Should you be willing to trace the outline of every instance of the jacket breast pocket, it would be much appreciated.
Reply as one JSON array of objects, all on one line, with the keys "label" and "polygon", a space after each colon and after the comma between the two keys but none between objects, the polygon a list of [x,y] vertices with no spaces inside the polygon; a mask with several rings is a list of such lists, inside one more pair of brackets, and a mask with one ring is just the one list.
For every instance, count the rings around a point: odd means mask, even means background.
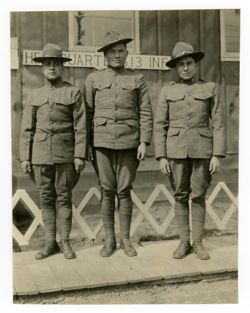
[{"label": "jacket breast pocket", "polygon": [[74,104],[74,102],[73,98],[69,95],[57,95],[59,96],[55,97],[55,103],[59,106],[69,106]]},{"label": "jacket breast pocket", "polygon": [[209,101],[209,100],[212,96],[212,94],[208,92],[203,92],[199,93],[194,93],[193,98],[197,100],[204,101]]},{"label": "jacket breast pocket", "polygon": [[169,109],[169,119],[171,120],[175,120],[183,117],[184,111],[186,110],[186,106],[184,105],[185,99],[184,101],[185,95],[181,93],[171,93],[166,96]]},{"label": "jacket breast pocket", "polygon": [[45,95],[38,95],[40,96],[35,96],[31,101],[31,105],[37,107],[39,107],[47,103],[48,103],[48,97]]},{"label": "jacket breast pocket", "polygon": [[122,82],[120,86],[121,88],[121,92],[120,96],[121,96],[124,102],[126,102],[127,107],[135,106],[134,105],[137,97],[137,91],[139,87],[138,86],[136,83],[137,82]]},{"label": "jacket breast pocket", "polygon": [[176,102],[180,100],[183,100],[185,96],[184,94],[180,93],[172,93],[168,94],[166,98],[168,102]]},{"label": "jacket breast pocket", "polygon": [[97,81],[96,83],[95,81],[94,88],[95,89],[98,91],[101,91],[106,89],[110,89],[110,88],[112,84],[110,81]]},{"label": "jacket breast pocket", "polygon": [[122,82],[121,87],[123,90],[132,91],[138,88],[138,85],[135,83],[123,83]]}]

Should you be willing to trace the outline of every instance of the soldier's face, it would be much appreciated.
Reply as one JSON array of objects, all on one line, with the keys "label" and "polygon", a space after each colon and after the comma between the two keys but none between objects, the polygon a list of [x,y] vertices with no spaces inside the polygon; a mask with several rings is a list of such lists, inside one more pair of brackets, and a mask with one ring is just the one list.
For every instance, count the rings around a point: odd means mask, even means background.
[{"label": "soldier's face", "polygon": [[44,75],[49,81],[53,81],[56,80],[62,76],[63,68],[63,62],[59,60],[44,60],[42,67],[42,70]]},{"label": "soldier's face", "polygon": [[128,53],[126,46],[123,44],[119,44],[112,47],[105,52],[105,57],[109,66],[115,68],[119,68],[124,66],[125,64]]},{"label": "soldier's face", "polygon": [[193,79],[196,74],[197,70],[197,64],[192,57],[187,56],[180,59],[176,64],[176,72],[179,78],[185,81],[189,81]]}]

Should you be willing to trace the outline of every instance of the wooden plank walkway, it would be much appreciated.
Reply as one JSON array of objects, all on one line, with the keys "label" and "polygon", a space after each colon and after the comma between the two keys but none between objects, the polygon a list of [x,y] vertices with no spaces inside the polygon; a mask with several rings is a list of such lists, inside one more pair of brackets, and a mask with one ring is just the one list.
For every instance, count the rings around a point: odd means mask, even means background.
[{"label": "wooden plank walkway", "polygon": [[137,247],[138,256],[132,258],[126,257],[121,249],[108,258],[103,258],[99,256],[100,246],[94,246],[77,252],[77,258],[72,260],[65,260],[62,254],[54,255],[46,259],[39,261],[35,260],[34,256],[36,252],[32,251],[17,253],[13,253],[13,295],[31,295],[59,291],[76,290],[90,288],[96,288],[104,286],[110,286],[161,280],[167,283],[195,281],[199,280],[212,278],[222,275],[227,277],[237,275],[237,240],[229,237],[227,238],[209,237],[204,243],[211,255],[211,259],[206,261],[199,260],[192,254],[181,260],[176,260],[172,258],[172,253],[178,244],[178,241],[174,240],[142,243],[142,245]]}]

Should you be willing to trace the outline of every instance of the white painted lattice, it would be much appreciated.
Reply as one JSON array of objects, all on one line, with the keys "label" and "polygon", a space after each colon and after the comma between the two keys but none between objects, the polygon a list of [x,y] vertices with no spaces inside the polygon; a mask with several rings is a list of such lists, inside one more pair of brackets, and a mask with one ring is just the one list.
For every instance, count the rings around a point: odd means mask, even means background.
[{"label": "white painted lattice", "polygon": [[[131,192],[132,200],[138,209],[138,213],[131,225],[131,234],[132,236],[145,218],[157,234],[165,234],[174,217],[174,211],[173,207],[174,203],[174,198],[165,186],[166,185],[158,185],[157,184],[145,203],[142,202],[134,191]],[[238,206],[238,197],[235,197],[224,182],[219,182],[210,195],[207,201],[207,211],[214,223],[220,230],[224,229],[231,218],[236,211]],[[24,235],[19,230],[13,223],[13,236],[20,246],[29,245],[29,240],[39,224],[43,227],[41,211],[34,202],[25,190],[17,190],[13,198],[13,210],[19,201],[21,201],[25,204],[25,208],[35,217]],[[93,231],[82,215],[83,210],[84,210],[93,196],[100,200],[101,196],[98,188],[92,187],[89,190],[80,203],[77,208],[73,204],[73,217],[89,240],[95,240],[103,226],[102,220],[99,222]],[[160,225],[150,212],[150,210],[161,193],[171,205],[171,208],[164,220]],[[222,219],[218,216],[214,206],[213,206],[220,191],[224,191],[231,203]]]},{"label": "white painted lattice", "polygon": [[[206,202],[206,206],[208,214],[209,214],[213,221],[220,230],[224,229],[234,213],[237,209],[238,205],[238,195],[236,198],[224,182],[218,182],[216,186],[210,195],[207,201]],[[224,216],[222,219],[220,219],[214,208],[213,204],[221,190],[223,190],[228,197],[230,199],[231,203]]]},{"label": "white painted lattice", "polygon": [[25,190],[17,190],[14,196],[13,197],[12,204],[12,208],[14,209],[19,201],[22,201],[24,204],[26,209],[31,213],[34,218],[31,224],[27,230],[24,235],[19,231],[19,230],[14,224],[12,225],[13,229],[12,231],[14,239],[18,242],[19,245],[24,246],[22,245],[27,245],[29,244],[29,240],[35,231],[37,227],[39,224],[43,226],[41,211],[34,202],[29,195]]}]

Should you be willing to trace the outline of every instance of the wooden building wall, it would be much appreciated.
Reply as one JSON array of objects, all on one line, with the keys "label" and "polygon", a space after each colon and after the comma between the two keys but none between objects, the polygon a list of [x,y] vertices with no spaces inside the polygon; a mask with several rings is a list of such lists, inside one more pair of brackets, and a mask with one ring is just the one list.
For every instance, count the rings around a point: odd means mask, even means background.
[{"label": "wooden building wall", "polygon": [[[228,133],[228,153],[238,153],[238,121],[239,99],[238,95],[239,87],[239,62],[221,62],[220,49],[220,10],[183,10],[181,11],[140,11],[139,17],[140,43],[141,54],[158,55],[171,55],[172,49],[176,41],[188,41],[197,49],[205,52],[205,58],[200,64],[200,75],[202,79],[215,81],[218,85],[221,93],[221,100],[225,106],[227,117]],[[21,175],[18,159],[18,140],[22,110],[30,90],[38,85],[42,79],[40,68],[36,66],[22,66],[22,53],[23,49],[41,50],[46,42],[54,42],[59,44],[63,50],[67,50],[69,46],[68,25],[68,12],[16,12],[11,14],[11,36],[18,38],[19,59],[20,69],[11,71],[11,87],[12,135],[13,175]],[[156,107],[160,90],[163,84],[174,79],[173,71],[142,70],[149,87],[154,112]],[[64,78],[82,88],[87,75],[91,72],[92,68],[65,68]],[[153,143],[149,150],[149,154],[154,155]]]}]

